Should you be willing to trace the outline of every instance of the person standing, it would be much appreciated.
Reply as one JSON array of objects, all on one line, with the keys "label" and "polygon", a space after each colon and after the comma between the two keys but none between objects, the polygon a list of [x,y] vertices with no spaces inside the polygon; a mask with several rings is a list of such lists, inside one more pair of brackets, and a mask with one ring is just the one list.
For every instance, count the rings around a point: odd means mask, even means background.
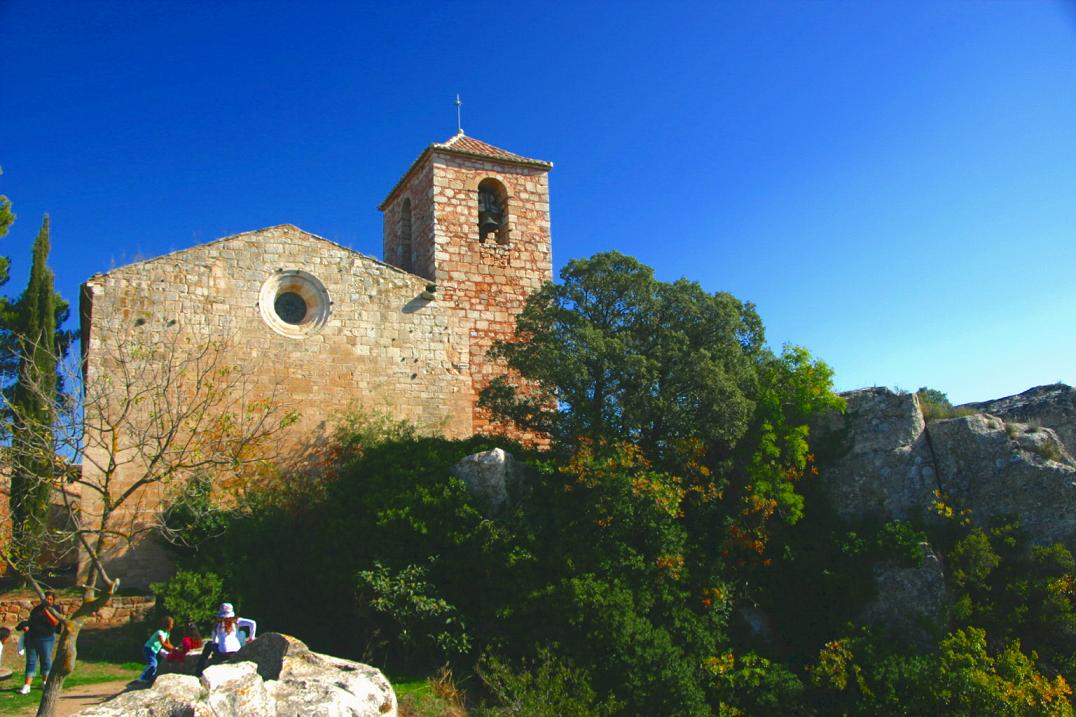
[{"label": "person standing", "polygon": [[26,661],[25,680],[19,694],[29,694],[32,681],[40,661],[42,669],[42,681],[43,687],[51,669],[56,635],[61,625],[62,617],[55,605],[55,592],[45,591],[43,600],[31,612],[27,621],[20,622],[15,628],[25,632]]}]

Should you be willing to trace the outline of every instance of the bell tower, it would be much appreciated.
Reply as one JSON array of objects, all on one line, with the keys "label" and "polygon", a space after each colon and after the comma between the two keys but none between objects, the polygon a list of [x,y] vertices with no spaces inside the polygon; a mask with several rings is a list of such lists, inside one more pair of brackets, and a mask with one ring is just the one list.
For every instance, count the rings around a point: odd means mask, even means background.
[{"label": "bell tower", "polygon": [[500,370],[485,357],[494,341],[512,336],[516,318],[528,296],[553,278],[548,183],[549,162],[526,158],[467,136],[461,131],[446,141],[427,146],[378,208],[383,212],[384,262],[426,278],[435,285],[434,300],[453,310],[458,329],[470,338],[466,365],[471,377],[474,432],[488,432],[495,428],[477,407],[478,393]]}]

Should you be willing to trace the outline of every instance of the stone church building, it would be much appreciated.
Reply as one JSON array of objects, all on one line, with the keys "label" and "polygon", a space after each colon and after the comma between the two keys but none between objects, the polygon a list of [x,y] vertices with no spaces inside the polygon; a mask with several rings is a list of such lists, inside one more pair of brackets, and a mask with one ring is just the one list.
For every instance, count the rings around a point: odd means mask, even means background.
[{"label": "stone church building", "polygon": [[[498,429],[477,406],[478,393],[499,370],[485,355],[495,340],[512,336],[515,319],[530,294],[552,278],[548,174],[553,164],[512,154],[460,133],[445,141],[429,145],[404,173],[379,206],[383,216],[383,262],[286,224],[231,236],[93,276],[81,287],[81,328],[86,384],[115,379],[115,366],[104,359],[106,342],[120,338],[151,343],[178,332],[189,342],[227,341],[230,362],[252,370],[252,395],[271,394],[302,413],[291,434],[311,443],[323,440],[338,415],[356,405],[413,422],[425,430],[458,438]],[[128,583],[142,584],[162,577],[162,561],[149,542],[112,553]],[[84,520],[100,512],[100,501],[93,491],[82,490]],[[93,456],[95,441],[88,441],[82,473],[99,471],[103,456]],[[136,508],[147,518],[158,508],[151,497]]]}]

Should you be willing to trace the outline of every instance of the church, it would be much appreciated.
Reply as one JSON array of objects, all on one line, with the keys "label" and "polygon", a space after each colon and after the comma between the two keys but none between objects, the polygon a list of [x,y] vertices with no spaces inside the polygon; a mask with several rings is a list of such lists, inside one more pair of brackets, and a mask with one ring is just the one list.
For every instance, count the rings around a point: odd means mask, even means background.
[{"label": "church", "polygon": [[[477,403],[479,392],[502,369],[486,358],[493,342],[512,336],[516,318],[528,296],[552,278],[548,176],[552,163],[520,156],[460,133],[424,149],[378,206],[383,215],[383,260],[379,261],[288,224],[235,235],[94,275],[81,288],[80,313],[85,381],[88,388],[115,380],[115,366],[105,359],[106,344],[120,340],[152,344],[180,334],[188,343],[227,342],[229,361],[251,370],[252,383],[243,390],[280,399],[301,416],[289,434],[309,446],[325,440],[338,416],[355,406],[410,421],[422,430],[457,437],[509,429],[494,425]],[[152,549],[136,546],[115,552],[129,583],[143,584],[162,577]],[[108,459],[91,454],[100,441],[87,440],[84,481]],[[83,517],[99,514],[101,504],[93,491],[82,491]],[[147,520],[159,505],[148,499],[137,508]]]}]

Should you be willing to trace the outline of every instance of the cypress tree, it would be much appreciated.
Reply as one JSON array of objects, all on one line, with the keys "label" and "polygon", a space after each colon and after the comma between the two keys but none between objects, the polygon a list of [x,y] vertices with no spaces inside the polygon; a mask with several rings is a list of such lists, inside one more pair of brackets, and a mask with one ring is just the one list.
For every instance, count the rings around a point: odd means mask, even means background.
[{"label": "cypress tree", "polygon": [[53,400],[57,391],[57,313],[61,300],[55,292],[53,273],[46,263],[50,249],[49,220],[47,214],[33,246],[32,261],[29,283],[17,306],[19,317],[19,347],[17,381],[12,391],[11,402],[13,410],[12,471],[10,502],[15,547],[21,560],[33,561],[40,553],[45,535],[49,494],[56,469],[52,432],[55,413]]},{"label": "cypress tree", "polygon": [[[12,302],[6,297],[0,296],[0,380],[5,386],[13,376],[14,358],[16,352],[14,344],[14,333],[17,320]],[[4,237],[15,220],[16,216],[11,210],[11,201],[5,196],[0,194],[0,238]],[[7,256],[0,256],[0,286],[6,284],[9,278],[10,260]]]}]

